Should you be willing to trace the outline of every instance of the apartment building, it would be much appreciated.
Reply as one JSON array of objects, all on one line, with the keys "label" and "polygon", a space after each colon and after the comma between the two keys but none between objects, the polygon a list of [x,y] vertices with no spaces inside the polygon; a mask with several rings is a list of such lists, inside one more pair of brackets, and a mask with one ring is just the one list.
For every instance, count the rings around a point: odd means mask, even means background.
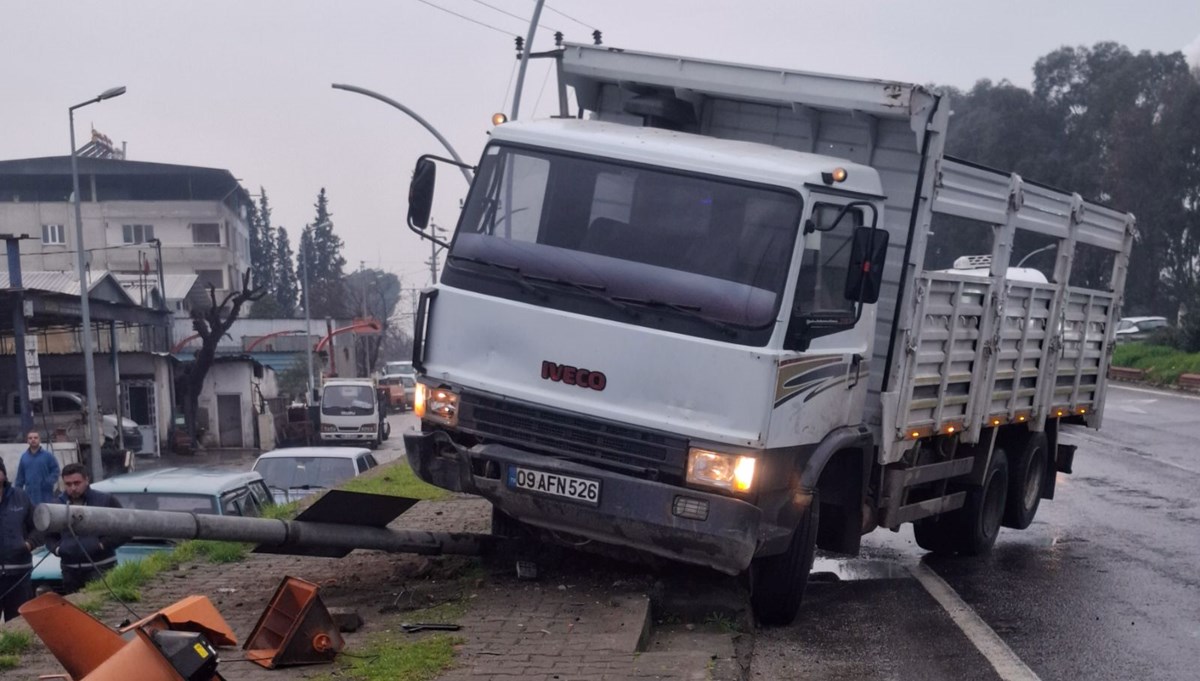
[{"label": "apartment building", "polygon": [[[252,198],[228,170],[191,166],[126,160],[122,158],[78,157],[84,244],[91,272],[140,273],[157,270],[160,248],[163,272],[168,275],[195,275],[202,290],[209,284],[222,291],[240,286],[241,273],[250,267],[248,211]],[[22,267],[27,271],[74,271],[76,267],[76,234],[72,195],[71,157],[67,156],[0,161],[0,233],[28,234],[33,238],[22,244]],[[0,262],[0,271],[7,268],[6,262]]]}]

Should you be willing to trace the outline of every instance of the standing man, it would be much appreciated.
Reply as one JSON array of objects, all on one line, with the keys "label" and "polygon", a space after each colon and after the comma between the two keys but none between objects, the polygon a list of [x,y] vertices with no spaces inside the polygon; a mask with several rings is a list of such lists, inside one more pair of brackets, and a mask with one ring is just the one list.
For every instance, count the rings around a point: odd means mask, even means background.
[{"label": "standing man", "polygon": [[33,506],[25,492],[8,482],[6,466],[0,458],[0,609],[3,621],[8,622],[18,617],[18,608],[34,597],[31,579],[32,563],[31,551],[40,544],[33,523],[32,512]]},{"label": "standing man", "polygon": [[[79,535],[69,530],[65,533],[47,533],[46,547],[61,560],[64,592],[68,594],[79,590],[90,580],[98,577],[116,566],[116,548],[125,542],[124,538],[90,535]],[[64,491],[57,499],[57,503],[115,508],[121,508],[120,503],[111,495],[91,488],[87,471],[82,464],[72,463],[62,468],[62,480]]]},{"label": "standing man", "polygon": [[54,487],[59,475],[59,464],[53,453],[42,448],[40,444],[40,434],[34,430],[27,433],[28,448],[20,457],[15,485],[23,490],[33,504],[46,503],[54,501]]}]

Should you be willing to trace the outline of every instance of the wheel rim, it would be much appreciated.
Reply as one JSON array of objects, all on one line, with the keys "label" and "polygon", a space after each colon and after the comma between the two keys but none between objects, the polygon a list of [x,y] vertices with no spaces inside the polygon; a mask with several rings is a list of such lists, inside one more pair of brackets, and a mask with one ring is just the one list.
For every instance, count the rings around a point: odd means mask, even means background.
[{"label": "wheel rim", "polygon": [[1041,480],[1043,476],[1045,465],[1045,458],[1042,454],[1042,450],[1038,448],[1031,453],[1031,460],[1026,472],[1026,478],[1024,486],[1024,506],[1027,510],[1033,508],[1040,496]]}]

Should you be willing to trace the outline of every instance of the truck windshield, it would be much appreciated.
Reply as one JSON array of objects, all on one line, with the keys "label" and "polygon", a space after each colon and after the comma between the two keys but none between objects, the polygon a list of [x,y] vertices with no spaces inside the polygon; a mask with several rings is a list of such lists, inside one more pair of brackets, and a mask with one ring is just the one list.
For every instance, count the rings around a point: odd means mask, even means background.
[{"label": "truck windshield", "polygon": [[465,206],[443,282],[532,303],[648,326],[748,344],[764,344],[775,322],[803,206],[799,195],[783,189],[594,158],[495,144],[488,148]]},{"label": "truck windshield", "polygon": [[328,415],[369,415],[374,413],[375,403],[375,396],[374,389],[368,385],[329,385],[323,391],[321,405],[322,413]]}]

